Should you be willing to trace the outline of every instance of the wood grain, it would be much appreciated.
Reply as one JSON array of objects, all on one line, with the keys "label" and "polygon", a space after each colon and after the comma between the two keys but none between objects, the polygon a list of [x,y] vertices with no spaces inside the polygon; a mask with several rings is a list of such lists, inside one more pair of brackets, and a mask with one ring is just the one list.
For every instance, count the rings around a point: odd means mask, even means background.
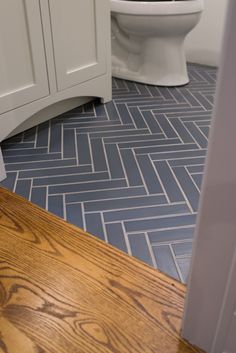
[{"label": "wood grain", "polygon": [[185,287],[181,284],[112,247],[92,236],[37,207],[4,189],[0,189],[0,353],[172,353],[203,352],[180,339],[180,331],[185,293]]}]

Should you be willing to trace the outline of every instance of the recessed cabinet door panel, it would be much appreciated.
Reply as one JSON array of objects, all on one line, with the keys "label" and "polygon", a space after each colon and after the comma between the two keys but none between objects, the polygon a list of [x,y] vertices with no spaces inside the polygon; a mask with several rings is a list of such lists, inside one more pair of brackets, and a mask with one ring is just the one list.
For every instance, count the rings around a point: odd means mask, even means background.
[{"label": "recessed cabinet door panel", "polygon": [[107,0],[49,0],[50,6],[54,50],[58,90],[62,90],[103,74],[106,72],[106,57],[105,52],[106,44],[103,37],[106,26],[104,23],[104,16],[107,15]]},{"label": "recessed cabinet door panel", "polygon": [[48,95],[49,92],[42,30],[39,0],[1,0],[0,3],[0,113],[13,109]]}]

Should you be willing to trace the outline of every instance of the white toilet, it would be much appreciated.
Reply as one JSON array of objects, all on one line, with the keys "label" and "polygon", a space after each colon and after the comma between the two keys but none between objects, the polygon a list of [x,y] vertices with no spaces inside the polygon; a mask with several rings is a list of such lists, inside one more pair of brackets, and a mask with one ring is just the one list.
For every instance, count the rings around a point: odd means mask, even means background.
[{"label": "white toilet", "polygon": [[184,48],[184,41],[187,34],[196,26],[200,19],[203,8],[203,0],[159,1],[143,1],[111,0],[112,38],[112,66],[113,76],[129,80],[150,84],[164,86],[176,86],[183,85],[189,82],[186,64],[186,60]]}]

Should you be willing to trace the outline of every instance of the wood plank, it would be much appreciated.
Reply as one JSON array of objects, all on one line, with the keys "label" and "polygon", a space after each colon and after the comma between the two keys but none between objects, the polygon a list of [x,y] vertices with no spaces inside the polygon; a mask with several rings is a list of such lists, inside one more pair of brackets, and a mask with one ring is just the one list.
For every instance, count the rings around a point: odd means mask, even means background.
[{"label": "wood plank", "polygon": [[163,353],[198,353],[203,352],[180,339],[180,332],[185,294],[185,286],[97,239],[4,189],[0,189],[0,300],[1,304],[0,317],[0,353],[11,353]]}]

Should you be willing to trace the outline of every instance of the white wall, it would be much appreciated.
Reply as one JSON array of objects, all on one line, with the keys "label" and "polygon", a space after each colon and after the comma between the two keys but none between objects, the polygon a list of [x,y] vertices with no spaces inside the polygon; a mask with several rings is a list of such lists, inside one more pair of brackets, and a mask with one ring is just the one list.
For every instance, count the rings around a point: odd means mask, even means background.
[{"label": "white wall", "polygon": [[228,0],[204,0],[205,5],[205,9],[201,19],[198,25],[189,35],[186,41],[187,59],[188,61],[202,64],[213,65],[218,65],[220,56],[221,48],[221,41],[224,27],[225,17]]}]

